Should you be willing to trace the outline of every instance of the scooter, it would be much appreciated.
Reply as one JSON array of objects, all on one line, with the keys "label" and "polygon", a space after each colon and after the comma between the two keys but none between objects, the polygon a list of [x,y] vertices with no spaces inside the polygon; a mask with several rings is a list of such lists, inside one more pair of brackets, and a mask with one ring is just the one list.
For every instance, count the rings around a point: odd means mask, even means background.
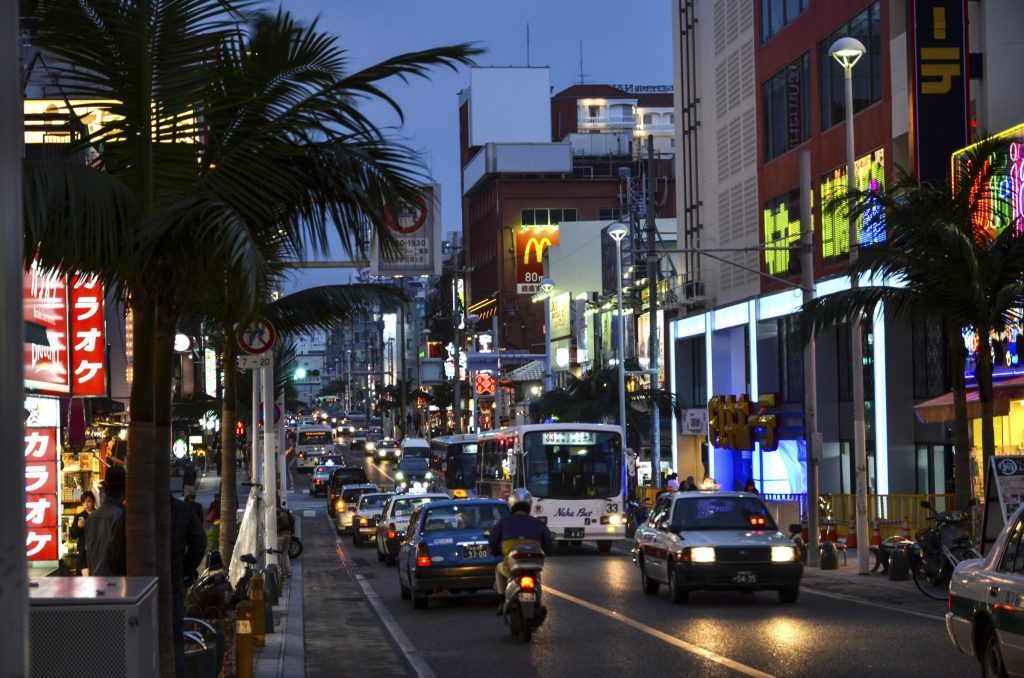
[{"label": "scooter", "polygon": [[540,627],[546,617],[547,610],[542,601],[541,575],[545,558],[543,551],[539,545],[523,544],[512,549],[508,555],[510,577],[505,590],[503,613],[505,621],[513,636],[519,635],[524,642],[529,642],[534,631]]}]

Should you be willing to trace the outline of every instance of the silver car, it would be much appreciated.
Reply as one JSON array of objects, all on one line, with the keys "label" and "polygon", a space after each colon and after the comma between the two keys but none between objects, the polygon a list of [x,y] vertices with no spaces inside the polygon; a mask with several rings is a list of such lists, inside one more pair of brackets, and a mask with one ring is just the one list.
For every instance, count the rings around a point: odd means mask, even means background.
[{"label": "silver car", "polygon": [[357,546],[361,546],[367,540],[372,540],[376,533],[376,526],[381,517],[384,506],[388,499],[395,494],[391,492],[365,493],[359,498],[353,518],[352,529],[353,543]]},{"label": "silver car", "polygon": [[336,527],[339,534],[346,530],[351,529],[360,497],[365,494],[379,491],[378,485],[367,483],[366,484],[346,485],[340,488],[339,498],[336,502]]}]

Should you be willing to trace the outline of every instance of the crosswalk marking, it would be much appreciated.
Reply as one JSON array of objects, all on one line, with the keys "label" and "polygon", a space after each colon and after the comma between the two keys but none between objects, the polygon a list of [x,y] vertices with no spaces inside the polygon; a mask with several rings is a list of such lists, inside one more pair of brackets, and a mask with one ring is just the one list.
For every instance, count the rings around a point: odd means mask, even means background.
[{"label": "crosswalk marking", "polygon": [[316,515],[316,511],[314,510],[304,510],[302,514],[304,518],[308,518],[315,517]]}]

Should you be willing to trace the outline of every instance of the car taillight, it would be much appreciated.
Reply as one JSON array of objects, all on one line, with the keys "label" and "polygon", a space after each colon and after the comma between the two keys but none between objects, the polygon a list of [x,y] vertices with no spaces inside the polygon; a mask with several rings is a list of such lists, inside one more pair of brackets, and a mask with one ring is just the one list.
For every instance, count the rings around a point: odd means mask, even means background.
[{"label": "car taillight", "polygon": [[421,543],[417,546],[416,555],[416,567],[431,567],[431,558],[426,544]]},{"label": "car taillight", "polygon": [[360,518],[359,520],[359,524],[362,525],[368,525],[368,520],[365,518]]},{"label": "car taillight", "polygon": [[534,577],[527,575],[519,578],[519,585],[521,590],[526,591],[534,591],[536,584]]},{"label": "car taillight", "polygon": [[346,508],[346,503],[342,500],[338,500],[336,503],[336,510],[339,511],[344,512]]},{"label": "car taillight", "polygon": [[395,523],[390,523],[388,526],[387,539],[395,539],[397,535],[397,529]]}]

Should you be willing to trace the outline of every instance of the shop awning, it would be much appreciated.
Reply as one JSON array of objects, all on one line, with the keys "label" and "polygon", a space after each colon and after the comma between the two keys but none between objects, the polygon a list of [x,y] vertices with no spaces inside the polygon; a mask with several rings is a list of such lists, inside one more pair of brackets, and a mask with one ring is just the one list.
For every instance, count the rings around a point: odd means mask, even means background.
[{"label": "shop awning", "polygon": [[545,363],[538,360],[534,360],[500,377],[501,382],[524,382],[541,381],[544,379]]},{"label": "shop awning", "polygon": [[[940,423],[954,420],[953,392],[949,392],[943,395],[915,405],[914,410],[919,420],[923,423]],[[993,407],[995,416],[1006,416],[1009,412],[1009,405],[1012,400],[1024,400],[1024,376],[1019,376],[994,384],[993,390]],[[981,405],[977,388],[967,390],[967,413],[968,419],[976,419],[981,417]]]}]

